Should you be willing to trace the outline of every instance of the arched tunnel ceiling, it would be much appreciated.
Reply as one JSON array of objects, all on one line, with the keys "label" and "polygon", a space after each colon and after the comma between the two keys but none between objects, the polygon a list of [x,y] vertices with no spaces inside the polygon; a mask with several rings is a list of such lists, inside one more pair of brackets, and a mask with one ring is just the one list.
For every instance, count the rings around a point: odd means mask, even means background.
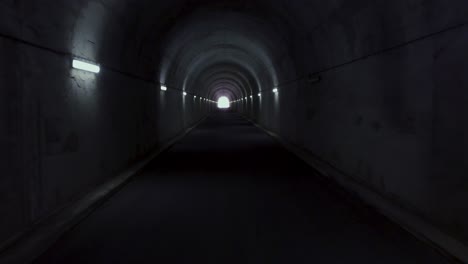
[{"label": "arched tunnel ceiling", "polygon": [[201,73],[197,73],[195,81],[193,83],[193,87],[201,87],[199,92],[203,95],[207,95],[207,97],[212,98],[211,90],[223,86],[229,86],[236,91],[236,97],[243,97],[254,93],[254,89],[257,85],[257,82],[254,76],[248,71],[238,65],[225,63],[221,64],[215,64],[210,67],[206,67]]},{"label": "arched tunnel ceiling", "polygon": [[[14,4],[3,10],[0,14],[9,15],[8,8],[14,9],[21,8],[22,17],[17,18],[18,24],[26,30],[19,31],[14,28],[5,28],[5,32],[24,32],[17,37],[63,53],[100,63],[104,67],[144,79],[173,85],[177,88],[193,92],[203,89],[205,94],[210,94],[206,90],[209,85],[200,81],[198,87],[186,87],[198,81],[196,75],[218,63],[235,63],[255,78],[257,85],[249,87],[242,87],[244,92],[275,86],[280,80],[278,65],[288,51],[284,39],[288,39],[285,28],[289,28],[286,16],[274,10],[284,9],[277,4],[266,1],[203,0],[197,1],[178,0],[168,1],[133,0],[105,0],[97,1],[85,0],[73,1],[33,0],[27,5],[19,7]],[[238,78],[237,83],[244,82]]]},{"label": "arched tunnel ceiling", "polygon": [[[200,74],[209,68],[216,68],[216,65],[227,64],[234,65],[238,69],[232,69],[231,73],[247,72],[250,77],[245,77],[235,81],[242,84],[242,79],[255,79],[255,86],[241,87],[234,93],[238,99],[247,93],[247,89],[257,91],[276,86],[278,82],[277,70],[274,64],[274,56],[286,50],[281,41],[273,31],[256,18],[230,11],[216,10],[207,10],[203,9],[193,14],[174,28],[163,52],[164,58],[161,63],[160,82],[170,84],[195,93],[211,88],[205,80],[200,78]],[[231,74],[231,78],[238,78]]]},{"label": "arched tunnel ceiling", "polygon": [[[320,71],[376,52],[384,46],[392,47],[403,40],[408,41],[441,29],[436,23],[419,23],[430,20],[438,8],[447,11],[443,4],[423,6],[423,12],[411,15],[411,7],[404,1],[382,1],[376,4],[369,0],[348,1],[344,0],[329,1],[319,0],[304,1],[264,0],[181,0],[163,1],[141,0],[30,0],[27,5],[17,1],[0,1],[0,19],[8,23],[0,23],[0,30],[10,36],[49,50],[98,62],[102,67],[149,81],[174,83],[178,88],[194,92],[205,91],[208,84],[194,76],[217,63],[236,63],[256,79],[256,84],[242,91],[265,89],[303,76],[309,72]],[[458,16],[453,12],[463,13],[463,8],[444,13],[453,15],[444,17],[445,24],[455,24]],[[388,10],[408,9],[408,13],[389,12]],[[453,6],[463,6],[464,1],[458,0]]]}]

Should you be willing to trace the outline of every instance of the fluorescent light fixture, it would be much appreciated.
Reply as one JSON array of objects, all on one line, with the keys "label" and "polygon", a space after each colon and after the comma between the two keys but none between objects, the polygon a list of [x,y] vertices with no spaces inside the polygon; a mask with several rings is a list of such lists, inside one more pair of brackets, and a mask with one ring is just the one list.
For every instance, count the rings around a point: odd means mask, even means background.
[{"label": "fluorescent light fixture", "polygon": [[188,94],[185,92],[183,92],[183,95],[186,96]]},{"label": "fluorescent light fixture", "polygon": [[274,93],[278,93],[278,89],[276,88],[274,88],[273,91]]},{"label": "fluorescent light fixture", "polygon": [[100,71],[100,67],[97,65],[82,61],[74,59],[72,63],[72,67],[76,69],[77,69],[94,73],[99,73]]},{"label": "fluorescent light fixture", "polygon": [[161,86],[161,90],[163,91],[167,91],[167,87],[163,84]]}]

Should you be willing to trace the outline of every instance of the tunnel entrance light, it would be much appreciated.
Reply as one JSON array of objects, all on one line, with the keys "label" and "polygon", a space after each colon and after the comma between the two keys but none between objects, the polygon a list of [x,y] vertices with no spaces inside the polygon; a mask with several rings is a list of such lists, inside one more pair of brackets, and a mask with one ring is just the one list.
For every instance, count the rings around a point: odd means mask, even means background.
[{"label": "tunnel entrance light", "polygon": [[167,91],[167,88],[163,83],[160,88],[162,92],[163,91]]},{"label": "tunnel entrance light", "polygon": [[278,93],[278,89],[276,88],[274,88],[273,91],[273,93]]},{"label": "tunnel entrance light", "polygon": [[100,67],[97,65],[90,63],[74,59],[72,63],[72,67],[76,69],[77,69],[94,73],[99,73],[100,71]]},{"label": "tunnel entrance light", "polygon": [[224,96],[218,99],[218,108],[221,109],[226,109],[230,108],[230,102],[228,98]]}]

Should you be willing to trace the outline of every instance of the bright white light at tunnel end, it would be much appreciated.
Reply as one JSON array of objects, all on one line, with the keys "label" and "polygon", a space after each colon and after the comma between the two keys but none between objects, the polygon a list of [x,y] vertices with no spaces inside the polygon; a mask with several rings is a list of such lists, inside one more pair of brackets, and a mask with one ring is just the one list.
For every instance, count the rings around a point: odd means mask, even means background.
[{"label": "bright white light at tunnel end", "polygon": [[95,64],[83,61],[77,59],[73,59],[72,63],[72,67],[76,69],[94,73],[99,73],[100,71],[100,66],[99,66]]},{"label": "bright white light at tunnel end", "polygon": [[221,109],[226,109],[230,108],[230,104],[233,102],[228,100],[230,99],[226,98],[228,97],[223,96],[218,99],[218,108]]}]

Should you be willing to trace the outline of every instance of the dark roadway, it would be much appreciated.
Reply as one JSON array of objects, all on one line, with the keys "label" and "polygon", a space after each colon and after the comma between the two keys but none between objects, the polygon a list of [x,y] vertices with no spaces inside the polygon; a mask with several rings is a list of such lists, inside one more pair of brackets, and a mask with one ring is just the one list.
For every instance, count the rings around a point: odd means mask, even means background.
[{"label": "dark roadway", "polygon": [[363,205],[351,195],[321,177],[311,168],[295,156],[286,151],[272,138],[236,114],[218,114],[210,117],[174,146],[151,162],[149,166],[103,205],[62,238],[34,263],[68,263],[315,263],[446,263],[445,258],[382,216]]}]

